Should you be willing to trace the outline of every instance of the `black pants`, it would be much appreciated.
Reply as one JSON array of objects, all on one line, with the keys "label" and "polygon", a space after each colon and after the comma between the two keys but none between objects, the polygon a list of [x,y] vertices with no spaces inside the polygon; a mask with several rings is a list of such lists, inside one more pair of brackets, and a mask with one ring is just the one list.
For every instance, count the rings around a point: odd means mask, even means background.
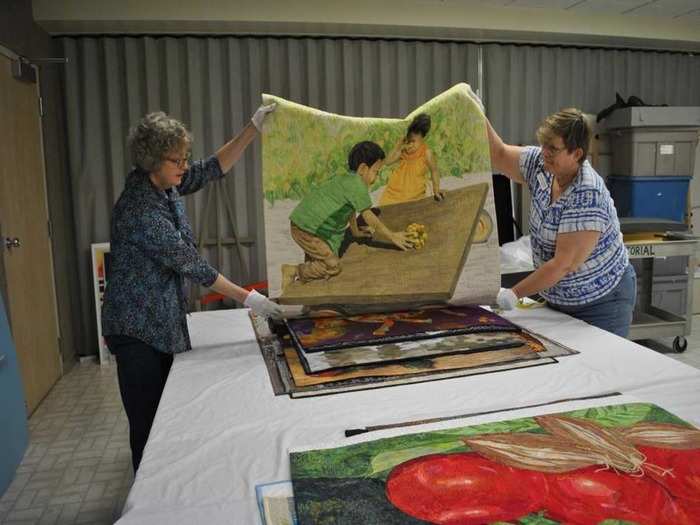
[{"label": "black pants", "polygon": [[160,352],[151,346],[135,338],[119,335],[112,335],[104,337],[109,348],[116,358],[119,384],[122,400],[129,423],[133,470],[135,474],[140,463],[142,456],[173,359],[173,355]]}]

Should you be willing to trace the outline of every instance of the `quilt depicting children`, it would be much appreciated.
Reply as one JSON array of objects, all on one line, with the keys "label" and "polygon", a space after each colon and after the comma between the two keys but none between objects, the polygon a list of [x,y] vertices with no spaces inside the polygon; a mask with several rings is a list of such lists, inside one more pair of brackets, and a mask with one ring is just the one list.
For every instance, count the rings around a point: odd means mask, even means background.
[{"label": "quilt depicting children", "polygon": [[436,201],[442,201],[444,196],[440,191],[440,179],[436,160],[433,153],[424,140],[431,128],[431,117],[425,113],[420,113],[411,122],[405,135],[388,156],[385,162],[386,167],[399,161],[398,166],[390,175],[386,186],[378,203],[381,206],[421,199],[425,197],[427,186],[427,174],[430,173],[432,185],[432,195]]},{"label": "quilt depicting children", "polygon": [[[311,107],[273,95],[262,95],[265,104],[276,103],[278,107],[262,132],[262,203],[265,224],[248,224],[258,230],[264,225],[266,278],[270,297],[284,304],[320,309],[342,305],[348,312],[359,311],[366,306],[428,304],[439,302],[491,301],[499,289],[500,277],[492,269],[499,266],[498,239],[491,228],[479,228],[481,215],[495,216],[489,152],[484,117],[470,97],[470,86],[460,83],[422,103],[403,118],[383,118],[346,116]],[[262,254],[253,253],[258,263]]]},{"label": "quilt depicting children", "polygon": [[[339,251],[348,227],[354,238],[372,237],[375,231],[381,233],[400,249],[405,251],[413,247],[408,233],[391,231],[380,221],[371,208],[372,204],[369,189],[376,179],[386,155],[379,145],[370,141],[364,141],[354,145],[349,154],[347,170],[336,175],[323,184],[309,192],[296,207],[290,216],[290,230],[293,240],[305,252],[305,262],[297,265],[282,265],[283,290],[296,279],[303,283],[317,279],[328,279],[342,272]],[[360,214],[366,225],[358,226],[356,214]]]}]

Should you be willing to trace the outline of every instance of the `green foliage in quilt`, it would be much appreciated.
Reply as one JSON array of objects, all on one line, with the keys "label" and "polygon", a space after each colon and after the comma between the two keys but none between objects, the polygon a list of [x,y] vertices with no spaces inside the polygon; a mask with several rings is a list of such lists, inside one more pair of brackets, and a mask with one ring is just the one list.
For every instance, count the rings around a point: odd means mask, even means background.
[{"label": "green foliage in quilt", "polygon": [[[460,438],[468,436],[489,433],[518,432],[544,432],[532,417],[516,419],[459,428],[421,433],[410,434],[331,449],[326,449],[290,454],[293,478],[308,477],[377,477],[384,480],[393,467],[410,459],[432,453],[461,452],[470,450]],[[643,403],[633,403],[599,407],[568,412],[566,416],[586,419],[605,426],[627,426],[646,421],[687,425],[684,421],[655,405]]]},{"label": "green foliage in quilt", "polygon": [[[276,102],[278,106],[266,121],[263,137],[263,189],[265,198],[272,204],[279,199],[299,200],[313,187],[347,169],[347,155],[354,144],[367,140],[376,142],[388,153],[405,134],[410,121],[419,113],[426,113],[431,116],[432,125],[426,141],[436,160],[440,177],[462,177],[469,173],[490,171],[489,151],[484,118],[478,108],[468,95],[469,85],[461,83],[453,87],[427,102],[402,119],[356,118],[327,113],[270,95],[263,95],[264,103]],[[382,170],[372,190],[384,186],[393,166]]]}]

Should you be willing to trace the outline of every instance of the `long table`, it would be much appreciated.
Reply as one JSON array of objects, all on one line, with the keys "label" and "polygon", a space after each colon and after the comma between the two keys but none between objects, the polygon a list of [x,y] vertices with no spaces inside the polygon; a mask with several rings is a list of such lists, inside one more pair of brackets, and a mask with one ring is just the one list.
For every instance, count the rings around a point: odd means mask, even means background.
[{"label": "long table", "polygon": [[[574,398],[617,392],[626,394],[618,399],[652,402],[700,426],[700,370],[545,307],[506,313],[513,322],[578,350],[580,354],[561,358],[557,364],[416,384],[303,399],[274,396],[246,309],[195,313],[188,317],[193,349],[175,358],[134,484],[128,497],[119,524],[259,523],[255,494],[255,485],[289,478],[288,449],[351,442],[343,436],[346,429],[516,408]],[[610,404],[608,398],[491,414],[459,420],[460,425],[563,410],[572,407]],[[402,431],[417,432],[417,426]]]}]

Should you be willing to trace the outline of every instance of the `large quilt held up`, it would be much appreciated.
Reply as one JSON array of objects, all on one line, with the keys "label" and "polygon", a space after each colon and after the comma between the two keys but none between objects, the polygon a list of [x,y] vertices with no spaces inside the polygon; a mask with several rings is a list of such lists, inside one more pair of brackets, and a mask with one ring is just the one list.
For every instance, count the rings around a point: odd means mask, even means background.
[{"label": "large quilt held up", "polygon": [[700,524],[700,431],[660,407],[644,403],[631,403],[427,432],[373,440],[347,446],[290,453],[295,504],[299,523],[370,524],[445,524],[475,525],[492,523],[604,525]]},{"label": "large quilt held up", "polygon": [[[268,117],[263,135],[263,183],[268,285],[270,296],[285,304],[326,305],[406,305],[449,302],[481,304],[491,303],[499,288],[498,247],[488,145],[484,117],[469,96],[469,85],[458,84],[417,108],[403,119],[358,118],[327,113],[270,95],[262,96],[265,103],[277,102],[277,110]],[[348,169],[349,153],[361,142],[372,142],[383,150],[387,164],[376,175],[376,180]],[[392,234],[407,234],[412,240],[412,249],[402,251],[381,227],[365,222],[367,210]],[[408,144],[409,127],[426,115],[430,125],[421,127],[424,141],[418,148]],[[315,264],[300,271],[302,263]]]}]

